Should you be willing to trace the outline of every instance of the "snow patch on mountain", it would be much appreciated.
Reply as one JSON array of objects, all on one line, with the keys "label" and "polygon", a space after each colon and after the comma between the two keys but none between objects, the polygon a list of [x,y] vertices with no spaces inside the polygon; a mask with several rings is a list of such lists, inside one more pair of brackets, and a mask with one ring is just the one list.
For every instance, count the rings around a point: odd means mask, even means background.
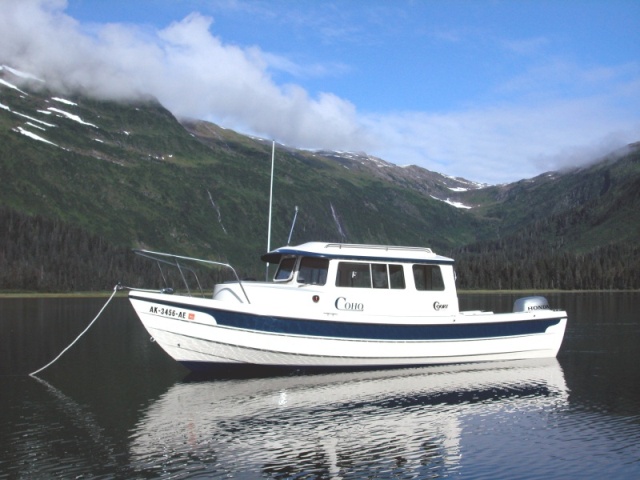
[{"label": "snow patch on mountain", "polygon": [[17,77],[24,78],[24,79],[33,80],[44,83],[44,80],[41,79],[32,74],[21,71],[13,68],[6,65],[1,65],[0,67],[0,71],[5,70],[10,73]]},{"label": "snow patch on mountain", "polygon": [[448,198],[446,199],[441,199],[431,195],[431,199],[432,198],[436,200],[441,201],[450,205],[456,208],[463,209],[471,209],[474,207],[466,205],[460,202],[453,201]]},{"label": "snow patch on mountain", "polygon": [[28,95],[27,93],[20,89],[16,86],[9,82],[1,78],[0,79],[0,85],[3,85],[7,87],[15,90],[19,92],[24,95]]},{"label": "snow patch on mountain", "polygon": [[58,147],[58,145],[45,139],[42,137],[22,128],[22,127],[19,126],[13,129],[13,130],[32,139],[40,141],[54,146]]},{"label": "snow patch on mountain", "polygon": [[[460,184],[464,184],[468,185],[467,190],[474,190],[488,187],[490,185],[486,183],[475,182],[459,177],[454,177],[444,174],[440,174],[445,178],[449,179],[455,182]],[[452,187],[451,190],[456,191],[467,191],[465,190],[454,190]]]},{"label": "snow patch on mountain", "polygon": [[62,103],[72,106],[77,106],[78,104],[74,102],[58,97],[52,97],[52,100]]},{"label": "snow patch on mountain", "polygon": [[24,124],[37,129],[38,129],[42,131],[46,131],[46,128],[43,127],[35,124],[35,123],[28,121]]},{"label": "snow patch on mountain", "polygon": [[54,124],[48,123],[19,112],[15,111],[11,112],[28,120],[33,121],[48,127],[56,127],[56,125]]},{"label": "snow patch on mountain", "polygon": [[100,128],[95,125],[90,123],[83,120],[79,116],[54,107],[49,107],[48,110],[61,115],[69,119],[77,122],[84,125],[90,126],[96,128]]}]

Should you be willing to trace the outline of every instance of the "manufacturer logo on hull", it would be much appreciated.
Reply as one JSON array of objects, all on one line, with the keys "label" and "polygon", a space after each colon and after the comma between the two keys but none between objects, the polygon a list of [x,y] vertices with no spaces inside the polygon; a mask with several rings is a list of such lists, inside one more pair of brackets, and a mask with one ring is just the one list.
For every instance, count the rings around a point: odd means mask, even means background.
[{"label": "manufacturer logo on hull", "polygon": [[441,304],[440,302],[436,301],[433,305],[434,310],[438,311],[447,309],[448,308],[448,304]]}]

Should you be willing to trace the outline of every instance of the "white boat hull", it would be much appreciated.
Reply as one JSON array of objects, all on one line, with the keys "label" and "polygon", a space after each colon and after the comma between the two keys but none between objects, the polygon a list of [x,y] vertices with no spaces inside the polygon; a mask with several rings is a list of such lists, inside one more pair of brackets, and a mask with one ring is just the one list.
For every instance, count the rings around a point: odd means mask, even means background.
[{"label": "white boat hull", "polygon": [[496,314],[477,312],[435,318],[415,317],[410,319],[370,317],[360,316],[357,322],[340,319],[304,319],[298,315],[283,317],[260,313],[249,304],[230,305],[221,301],[143,292],[131,292],[131,302],[144,326],[159,345],[175,360],[194,370],[220,365],[236,366],[249,365],[350,369],[410,366],[556,357],[561,344],[567,321],[565,312],[546,310],[531,312]]}]

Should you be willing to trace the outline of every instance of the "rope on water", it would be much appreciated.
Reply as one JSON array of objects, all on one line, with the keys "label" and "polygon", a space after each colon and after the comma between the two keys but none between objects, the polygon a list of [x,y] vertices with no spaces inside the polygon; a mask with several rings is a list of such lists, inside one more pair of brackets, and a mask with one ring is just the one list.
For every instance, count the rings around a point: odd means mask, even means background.
[{"label": "rope on water", "polygon": [[29,374],[30,376],[34,376],[47,368],[53,364],[68,350],[86,333],[99,317],[118,291],[122,288],[119,283],[114,287],[113,292],[107,301],[103,306],[96,316],[86,328],[80,333],[76,339],[63,350],[61,351],[59,355],[46,365],[39,369]]}]

